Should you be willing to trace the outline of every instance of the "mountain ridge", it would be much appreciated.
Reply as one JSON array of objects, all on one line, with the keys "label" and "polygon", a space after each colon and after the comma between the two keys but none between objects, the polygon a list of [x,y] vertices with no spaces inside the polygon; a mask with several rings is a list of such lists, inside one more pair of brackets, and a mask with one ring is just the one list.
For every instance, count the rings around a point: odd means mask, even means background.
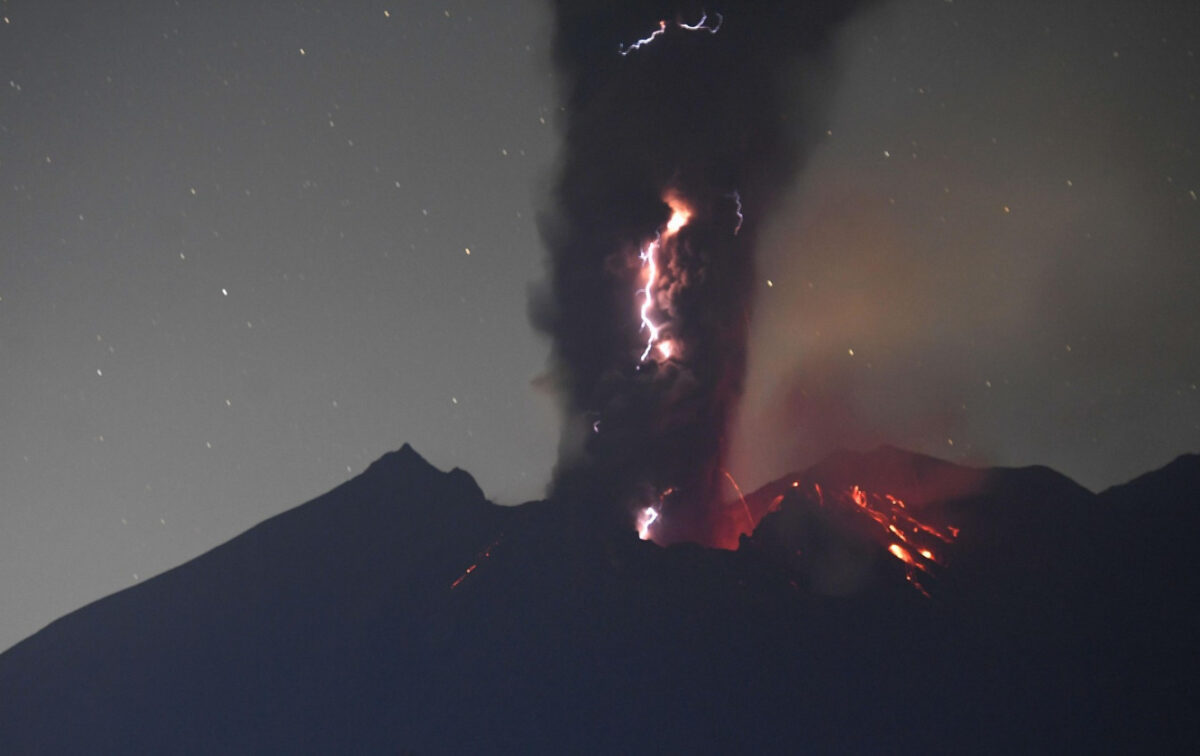
[{"label": "mountain ridge", "polygon": [[[1186,456],[1128,488],[1094,495],[1047,468],[969,469],[889,447],[865,453],[844,452],[747,495],[767,515],[734,552],[681,544],[663,548],[581,517],[568,502],[535,502],[512,508],[490,503],[466,471],[438,471],[407,444],[332,491],[263,522],[185,564],[67,615],[0,655],[0,751],[63,753],[110,751],[238,752],[359,750],[644,752],[685,749],[697,752],[827,750],[1012,752],[1140,743],[1151,725],[1168,751],[1198,735],[1186,681],[1198,666],[1187,652],[1195,625],[1179,607],[1190,583],[1175,572],[1186,559],[1156,555],[1159,541],[1129,542],[1146,491],[1187,503],[1200,457]],[[914,491],[913,511],[935,525],[962,527],[938,563],[919,575],[930,598],[911,588],[905,566],[860,527],[865,520],[833,493],[842,484],[893,488]],[[884,724],[861,727],[862,706],[885,690],[921,691],[874,712]],[[1021,732],[998,725],[999,716],[1023,723]],[[1189,509],[1175,505],[1161,514],[1178,520]],[[1115,550],[1136,560],[1133,566],[1108,558]]]}]

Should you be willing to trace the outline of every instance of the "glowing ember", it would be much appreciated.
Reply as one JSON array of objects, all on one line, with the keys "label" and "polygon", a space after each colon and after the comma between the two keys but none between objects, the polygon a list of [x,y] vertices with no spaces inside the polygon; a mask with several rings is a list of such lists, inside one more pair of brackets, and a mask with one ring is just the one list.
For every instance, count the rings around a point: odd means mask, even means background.
[{"label": "glowing ember", "polygon": [[755,525],[754,520],[741,488],[731,474],[727,470],[723,469],[721,471],[733,487],[740,501],[749,527],[749,532],[753,531]]},{"label": "glowing ember", "polygon": [[637,524],[638,533],[641,540],[648,540],[650,537],[650,528],[659,518],[659,511],[653,507],[646,507],[641,510],[638,515]]},{"label": "glowing ember", "polygon": [[[713,35],[719,30],[723,21],[721,14],[715,13],[715,21],[710,24],[708,16],[705,12],[697,23],[689,25],[678,21],[673,25],[689,32],[706,31]],[[660,20],[658,28],[646,37],[638,40],[629,45],[621,45],[617,48],[620,55],[624,56],[651,43],[656,39],[666,33],[668,26],[667,20]]]},{"label": "glowing ember", "polygon": [[452,590],[458,587],[470,575],[475,572],[484,561],[492,556],[493,551],[500,543],[503,538],[503,533],[497,539],[490,544],[481,552],[477,555],[474,563],[470,564],[458,578],[451,584],[450,589]]}]

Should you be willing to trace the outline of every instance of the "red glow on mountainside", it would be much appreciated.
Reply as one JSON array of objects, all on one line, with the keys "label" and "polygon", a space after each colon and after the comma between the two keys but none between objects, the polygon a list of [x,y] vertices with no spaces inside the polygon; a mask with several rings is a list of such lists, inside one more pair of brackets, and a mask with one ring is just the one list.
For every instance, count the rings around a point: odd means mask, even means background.
[{"label": "red glow on mountainside", "polygon": [[890,494],[874,494],[855,485],[840,495],[827,498],[819,486],[814,485],[816,500],[821,507],[850,507],[873,523],[876,536],[891,555],[905,565],[907,581],[922,594],[929,595],[920,578],[920,573],[929,574],[934,566],[944,564],[938,552],[942,545],[953,543],[961,531],[953,526],[938,527],[921,519],[899,498]]}]

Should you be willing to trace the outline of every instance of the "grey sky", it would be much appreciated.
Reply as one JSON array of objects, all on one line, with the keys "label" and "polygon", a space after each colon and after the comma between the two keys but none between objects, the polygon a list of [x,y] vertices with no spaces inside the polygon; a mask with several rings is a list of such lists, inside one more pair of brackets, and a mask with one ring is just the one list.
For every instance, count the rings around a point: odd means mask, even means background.
[{"label": "grey sky", "polygon": [[542,274],[535,201],[553,156],[555,102],[540,4],[94,2],[7,3],[0,26],[0,464],[0,647],[5,647],[62,613],[195,555],[264,518],[328,490],[408,440],[437,465],[469,468],[493,498],[514,503],[539,495],[550,473],[557,433],[552,400],[530,388],[547,350],[526,324],[526,284]]}]

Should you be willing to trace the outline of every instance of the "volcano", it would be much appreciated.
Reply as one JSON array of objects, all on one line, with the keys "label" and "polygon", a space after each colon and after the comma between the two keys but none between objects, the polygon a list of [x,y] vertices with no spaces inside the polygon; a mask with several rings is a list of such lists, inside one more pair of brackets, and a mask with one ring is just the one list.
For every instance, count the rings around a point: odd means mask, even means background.
[{"label": "volcano", "polygon": [[[463,470],[437,471],[407,445],[325,495],[270,519],[200,557],[65,616],[0,655],[0,753],[67,753],[863,752],[878,753],[1191,752],[1200,737],[1193,601],[1198,589],[1192,544],[1200,517],[1200,456],[1189,455],[1123,486],[1094,494],[1047,468],[971,469],[887,447],[867,453],[844,452],[746,495],[745,507],[762,521],[730,551],[683,543],[664,548],[554,501],[496,507]],[[914,591],[907,566],[829,491],[887,491],[923,522],[952,523],[958,532]]]}]

